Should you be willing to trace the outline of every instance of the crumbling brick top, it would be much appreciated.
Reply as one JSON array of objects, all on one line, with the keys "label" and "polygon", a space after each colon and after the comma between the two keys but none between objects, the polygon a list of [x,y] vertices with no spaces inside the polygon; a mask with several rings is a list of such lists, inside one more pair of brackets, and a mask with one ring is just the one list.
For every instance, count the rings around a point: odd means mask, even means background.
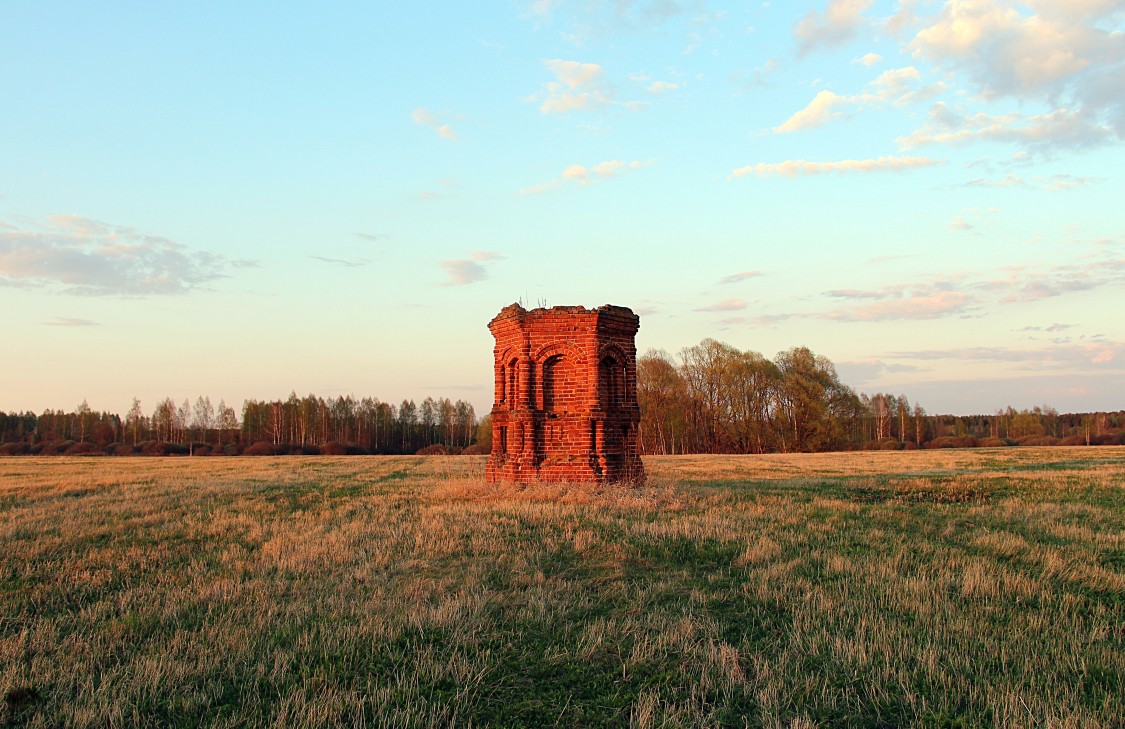
[{"label": "crumbling brick top", "polygon": [[547,308],[536,308],[529,311],[518,303],[513,303],[503,308],[489,323],[490,327],[494,323],[504,320],[514,318],[521,320],[528,318],[537,318],[542,316],[561,315],[605,315],[622,318],[640,320],[630,308],[607,304],[594,309],[589,309],[583,306],[558,306]]}]

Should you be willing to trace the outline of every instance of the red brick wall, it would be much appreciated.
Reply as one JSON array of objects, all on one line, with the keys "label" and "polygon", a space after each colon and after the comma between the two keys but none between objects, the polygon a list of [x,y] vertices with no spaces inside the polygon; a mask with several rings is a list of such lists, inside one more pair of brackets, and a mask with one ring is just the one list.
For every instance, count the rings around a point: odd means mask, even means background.
[{"label": "red brick wall", "polygon": [[496,340],[494,351],[495,399],[492,411],[493,449],[486,468],[489,481],[573,480],[578,481],[642,481],[645,475],[637,450],[637,429],[640,414],[636,394],[636,358],[635,337],[640,320],[630,309],[608,305],[592,310],[581,307],[557,307],[528,311],[516,303],[504,308],[488,325]]}]

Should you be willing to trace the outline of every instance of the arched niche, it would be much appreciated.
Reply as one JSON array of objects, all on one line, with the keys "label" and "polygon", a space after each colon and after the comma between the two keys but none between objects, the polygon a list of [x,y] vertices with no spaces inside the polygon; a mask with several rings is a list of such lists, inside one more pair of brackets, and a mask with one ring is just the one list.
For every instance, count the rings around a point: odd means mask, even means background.
[{"label": "arched niche", "polygon": [[578,350],[566,344],[553,343],[538,350],[534,356],[539,374],[539,390],[537,394],[537,405],[541,410],[551,413],[557,413],[573,410],[578,404],[578,399],[586,389],[586,378],[584,370],[586,359]]},{"label": "arched niche", "polygon": [[568,390],[573,392],[575,369],[571,361],[562,354],[553,354],[544,361],[542,367],[542,410],[551,413],[560,412],[568,409]]},{"label": "arched niche", "polygon": [[611,410],[620,409],[626,402],[626,371],[624,361],[611,353],[601,356],[598,367],[598,382],[599,402],[603,410]]}]

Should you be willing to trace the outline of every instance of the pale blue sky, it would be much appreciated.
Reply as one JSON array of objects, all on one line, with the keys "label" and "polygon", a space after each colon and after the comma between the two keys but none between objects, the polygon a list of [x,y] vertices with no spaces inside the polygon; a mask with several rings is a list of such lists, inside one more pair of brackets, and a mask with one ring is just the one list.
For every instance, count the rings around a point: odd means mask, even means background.
[{"label": "pale blue sky", "polygon": [[856,390],[901,392],[933,412],[971,413],[1048,403],[1063,411],[1125,408],[1125,214],[1125,0],[820,1],[791,3],[611,0],[409,4],[392,3],[75,3],[9,1],[0,6],[0,301],[4,313],[0,409],[72,408],[85,397],[93,408],[125,412],[136,395],[148,411],[164,396],[229,402],[301,394],[465,398],[483,413],[491,404],[491,317],[508,302],[630,306],[643,317],[637,345],[676,351],[709,336],[768,355],[801,344],[829,357]]}]

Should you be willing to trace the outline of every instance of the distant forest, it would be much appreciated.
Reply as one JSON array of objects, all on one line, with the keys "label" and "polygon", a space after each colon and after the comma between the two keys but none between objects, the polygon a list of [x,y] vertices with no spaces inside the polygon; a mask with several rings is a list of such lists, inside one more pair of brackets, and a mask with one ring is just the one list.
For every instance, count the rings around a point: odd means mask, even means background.
[{"label": "distant forest", "polygon": [[771,360],[756,352],[743,351],[709,338],[682,350],[676,362],[664,351],[651,351],[638,358],[638,397],[642,411],[640,435],[645,454],[810,452],[838,450],[1037,445],[1125,445],[1125,412],[1060,414],[1048,405],[1018,412],[1011,407],[992,415],[930,415],[919,403],[912,404],[905,394],[859,394],[840,381],[833,363],[802,346],[784,351]]},{"label": "distant forest", "polygon": [[74,412],[46,410],[42,413],[0,413],[0,455],[40,454],[45,455],[164,455],[411,454],[423,451],[441,453],[472,452],[480,424],[472,405],[461,400],[425,398],[420,405],[409,399],[396,406],[368,396],[359,400],[350,395],[329,399],[311,395],[301,398],[292,392],[288,399],[271,401],[245,400],[240,415],[222,400],[216,408],[206,395],[177,405],[171,398],[164,398],[149,415],[136,398],[124,419],[118,414],[92,411],[84,401]]},{"label": "distant forest", "polygon": [[[683,349],[675,360],[664,351],[651,351],[638,358],[638,398],[642,412],[639,439],[643,454],[812,452],[838,450],[1045,445],[1125,445],[1125,411],[1061,414],[1047,406],[1017,412],[1011,407],[991,415],[932,415],[902,394],[859,394],[840,381],[833,363],[801,346],[786,351],[772,359],[707,338],[698,345]],[[492,434],[488,416],[478,419],[471,403],[427,397],[419,404],[407,399],[396,405],[373,398],[298,396],[293,392],[286,400],[245,400],[240,414],[221,400],[216,407],[206,395],[179,403],[165,397],[149,414],[135,398],[127,415],[94,411],[84,402],[72,411],[0,412],[0,455],[213,455],[489,453]]]}]

